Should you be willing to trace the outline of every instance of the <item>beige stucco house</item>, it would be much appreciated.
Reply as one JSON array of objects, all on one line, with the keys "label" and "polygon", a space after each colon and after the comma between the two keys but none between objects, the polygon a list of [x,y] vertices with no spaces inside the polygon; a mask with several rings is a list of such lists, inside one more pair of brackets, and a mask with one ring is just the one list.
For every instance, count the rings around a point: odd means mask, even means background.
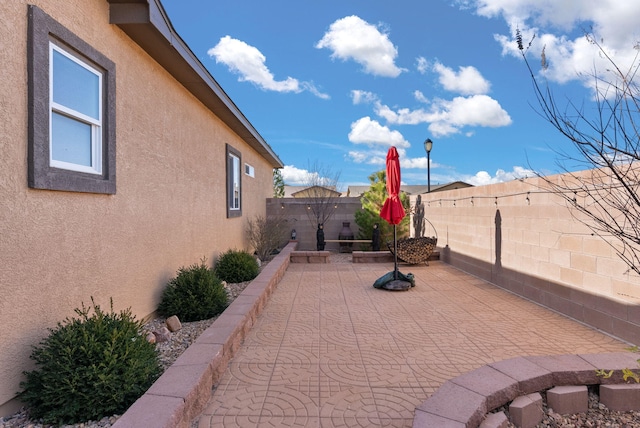
[{"label": "beige stucco house", "polygon": [[15,412],[22,371],[31,369],[30,350],[58,322],[74,314],[74,308],[94,301],[106,309],[112,297],[115,311],[130,307],[139,319],[154,313],[164,286],[180,267],[190,265],[206,257],[210,265],[218,254],[231,248],[250,249],[244,232],[248,219],[265,213],[265,199],[272,195],[272,171],[283,163],[173,29],[159,0],[13,0],[0,2],[0,310],[0,416]]}]

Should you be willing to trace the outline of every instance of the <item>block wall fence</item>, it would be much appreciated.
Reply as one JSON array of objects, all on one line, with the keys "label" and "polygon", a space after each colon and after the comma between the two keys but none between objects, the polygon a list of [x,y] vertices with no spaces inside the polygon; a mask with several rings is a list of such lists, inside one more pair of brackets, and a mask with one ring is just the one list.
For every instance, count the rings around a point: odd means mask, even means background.
[{"label": "block wall fence", "polygon": [[[437,232],[441,260],[517,294],[634,344],[640,344],[640,279],[619,259],[610,245],[575,218],[579,214],[572,211],[561,197],[545,190],[544,182],[539,177],[502,183],[419,195],[425,208],[425,216],[433,225],[433,229],[427,222],[425,234],[430,236]],[[412,208],[417,203],[417,194],[410,197]]]},{"label": "block wall fence", "polygon": [[[269,198],[267,201],[267,216],[282,216],[288,223],[288,229],[289,237],[292,229],[296,230],[298,245],[298,249],[303,251],[316,250],[316,240],[317,224],[311,222],[308,217],[307,212],[308,199],[302,198]],[[349,222],[349,227],[357,238],[359,229],[355,222],[355,212],[361,208],[360,198],[356,197],[342,197],[338,199],[337,207],[334,214],[324,227],[325,235],[325,239],[337,239],[343,226],[343,222]],[[325,250],[337,252],[339,249],[339,243],[326,243]]]}]

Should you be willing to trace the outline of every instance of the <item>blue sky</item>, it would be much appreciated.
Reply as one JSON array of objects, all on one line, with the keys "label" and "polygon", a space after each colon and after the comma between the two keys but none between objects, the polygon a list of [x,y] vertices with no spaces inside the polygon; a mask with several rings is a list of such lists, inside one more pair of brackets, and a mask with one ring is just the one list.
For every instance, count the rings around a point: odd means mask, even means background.
[{"label": "blue sky", "polygon": [[549,66],[544,75],[562,106],[567,98],[590,109],[592,79],[587,78],[595,69],[605,68],[595,49],[583,36],[585,28],[593,31],[620,64],[630,63],[638,52],[631,49],[638,39],[637,20],[640,16],[640,2],[611,0],[326,0],[318,1],[282,0],[162,0],[174,28],[285,164],[283,176],[287,185],[303,185],[313,164],[340,176],[339,186],[368,184],[368,175],[383,169],[386,152],[394,144],[400,153],[403,184],[427,184],[427,159],[422,142],[428,137],[434,142],[431,154],[431,184],[461,180],[478,186],[533,175],[530,168],[545,173],[558,172],[556,151],[571,151],[571,145],[536,113],[536,101],[527,69],[513,40],[516,27],[522,31],[526,42],[536,35],[529,53],[530,62],[537,70],[543,45]]}]

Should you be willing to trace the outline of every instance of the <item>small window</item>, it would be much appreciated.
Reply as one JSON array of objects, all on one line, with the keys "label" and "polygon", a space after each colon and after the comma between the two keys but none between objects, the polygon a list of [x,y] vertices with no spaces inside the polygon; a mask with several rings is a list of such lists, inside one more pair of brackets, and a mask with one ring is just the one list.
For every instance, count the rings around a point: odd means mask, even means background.
[{"label": "small window", "polygon": [[245,163],[245,174],[253,178],[255,175],[254,167],[250,165]]},{"label": "small window", "polygon": [[238,217],[242,215],[241,208],[242,203],[241,184],[241,157],[239,152],[227,144],[226,149],[227,169],[226,173],[227,193],[227,217]]},{"label": "small window", "polygon": [[28,183],[31,188],[112,194],[116,192],[115,180],[115,64],[37,7],[29,5],[28,54],[29,139],[28,146]]}]

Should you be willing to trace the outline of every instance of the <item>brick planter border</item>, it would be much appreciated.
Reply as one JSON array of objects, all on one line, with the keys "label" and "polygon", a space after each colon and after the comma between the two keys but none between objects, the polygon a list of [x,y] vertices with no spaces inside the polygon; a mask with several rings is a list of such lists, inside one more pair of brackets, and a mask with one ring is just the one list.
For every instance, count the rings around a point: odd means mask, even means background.
[{"label": "brick planter border", "polygon": [[[445,382],[432,396],[416,408],[413,427],[418,428],[438,427],[443,428],[477,428],[491,411],[521,396],[543,391],[556,386],[585,385],[610,385],[625,384],[620,371],[625,368],[638,368],[637,354],[629,352],[615,353],[520,357],[489,364]],[[596,375],[596,369],[614,370],[614,374],[611,378],[605,379]]]},{"label": "brick planter border", "polygon": [[269,297],[286,272],[290,262],[290,255],[298,245],[294,240],[288,244],[261,272],[229,306],[160,377],[114,424],[112,428],[139,428],[143,427],[166,428],[189,428],[192,420],[203,411],[211,395],[211,388],[221,377],[245,337],[262,311]]}]

